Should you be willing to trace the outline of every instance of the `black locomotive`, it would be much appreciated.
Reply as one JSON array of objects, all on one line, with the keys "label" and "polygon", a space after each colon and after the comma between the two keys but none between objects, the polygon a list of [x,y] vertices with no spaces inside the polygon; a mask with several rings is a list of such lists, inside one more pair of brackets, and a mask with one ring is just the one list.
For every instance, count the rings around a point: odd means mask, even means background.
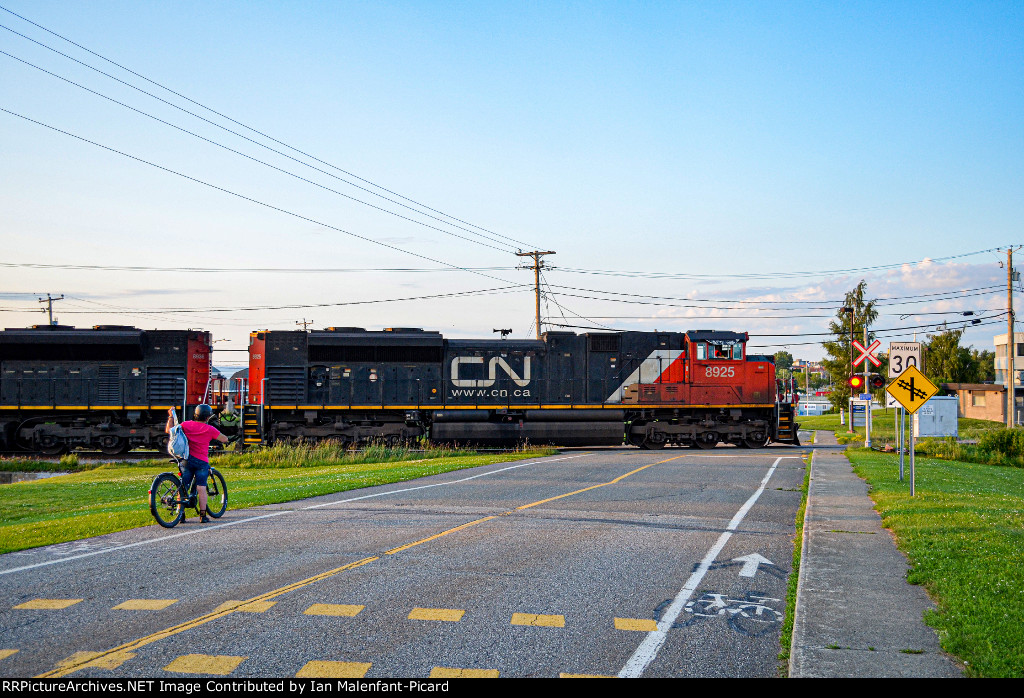
[{"label": "black locomotive", "polygon": [[56,456],[73,448],[98,449],[109,454],[120,454],[134,447],[161,448],[166,441],[164,430],[168,407],[188,408],[204,401],[210,377],[210,333],[188,330],[147,331],[128,326],[100,325],[87,330],[49,324],[25,329],[7,329],[0,333],[0,448],[28,450]]}]

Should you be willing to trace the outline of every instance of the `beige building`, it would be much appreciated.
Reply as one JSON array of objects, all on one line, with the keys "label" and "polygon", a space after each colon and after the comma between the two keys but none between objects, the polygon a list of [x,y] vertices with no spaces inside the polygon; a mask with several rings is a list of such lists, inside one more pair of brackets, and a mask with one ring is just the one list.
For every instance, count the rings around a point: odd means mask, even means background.
[{"label": "beige building", "polygon": [[945,383],[941,386],[949,392],[957,395],[959,400],[958,407],[958,416],[962,417],[995,421],[1005,423],[1005,402],[1006,391],[1005,386],[993,384],[951,383]]}]

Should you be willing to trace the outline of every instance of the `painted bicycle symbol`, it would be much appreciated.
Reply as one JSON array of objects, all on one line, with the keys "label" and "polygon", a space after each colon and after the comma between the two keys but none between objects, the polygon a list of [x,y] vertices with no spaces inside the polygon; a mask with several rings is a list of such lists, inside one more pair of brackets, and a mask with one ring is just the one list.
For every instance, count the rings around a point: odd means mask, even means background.
[{"label": "painted bicycle symbol", "polygon": [[685,626],[705,618],[724,617],[734,630],[750,636],[759,636],[774,629],[783,620],[783,614],[768,604],[772,602],[779,602],[780,599],[768,597],[756,592],[751,591],[742,599],[729,598],[726,594],[706,592],[700,597],[687,603],[684,607],[684,611],[690,614],[688,621],[684,621]]}]

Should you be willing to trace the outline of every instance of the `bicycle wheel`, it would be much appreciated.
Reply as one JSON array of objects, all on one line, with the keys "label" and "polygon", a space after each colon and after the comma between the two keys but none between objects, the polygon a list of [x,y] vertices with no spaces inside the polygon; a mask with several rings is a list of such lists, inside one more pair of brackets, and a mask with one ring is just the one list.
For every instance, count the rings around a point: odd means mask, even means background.
[{"label": "bicycle wheel", "polygon": [[171,528],[178,524],[184,515],[184,508],[178,501],[180,482],[179,478],[171,473],[165,472],[156,477],[149,491],[150,511],[160,525],[167,528]]},{"label": "bicycle wheel", "polygon": [[228,495],[225,481],[221,474],[215,469],[211,467],[208,479],[207,488],[207,513],[214,518],[220,518],[226,510]]}]

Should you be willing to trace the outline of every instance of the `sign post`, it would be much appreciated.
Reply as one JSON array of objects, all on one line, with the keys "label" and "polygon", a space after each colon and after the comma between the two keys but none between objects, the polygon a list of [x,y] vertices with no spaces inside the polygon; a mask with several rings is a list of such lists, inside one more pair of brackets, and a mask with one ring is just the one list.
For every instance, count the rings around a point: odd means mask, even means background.
[{"label": "sign post", "polygon": [[[869,379],[868,360],[876,367],[881,366],[881,361],[872,354],[880,345],[880,341],[876,340],[867,347],[867,329],[865,325],[864,334],[864,345],[854,339],[851,346],[861,352],[859,356],[851,362],[855,368],[863,362],[864,364],[864,388],[868,387],[869,383]],[[867,398],[866,410],[865,433],[865,448],[871,448],[870,432],[871,404],[872,396],[869,394],[860,396],[861,400]]]},{"label": "sign post", "polygon": [[[887,393],[891,395],[903,406],[906,413],[914,415],[920,407],[938,392],[938,387],[931,383],[916,366],[912,365],[902,372],[886,389]],[[915,496],[915,438],[911,424],[910,449],[910,495]]]}]

